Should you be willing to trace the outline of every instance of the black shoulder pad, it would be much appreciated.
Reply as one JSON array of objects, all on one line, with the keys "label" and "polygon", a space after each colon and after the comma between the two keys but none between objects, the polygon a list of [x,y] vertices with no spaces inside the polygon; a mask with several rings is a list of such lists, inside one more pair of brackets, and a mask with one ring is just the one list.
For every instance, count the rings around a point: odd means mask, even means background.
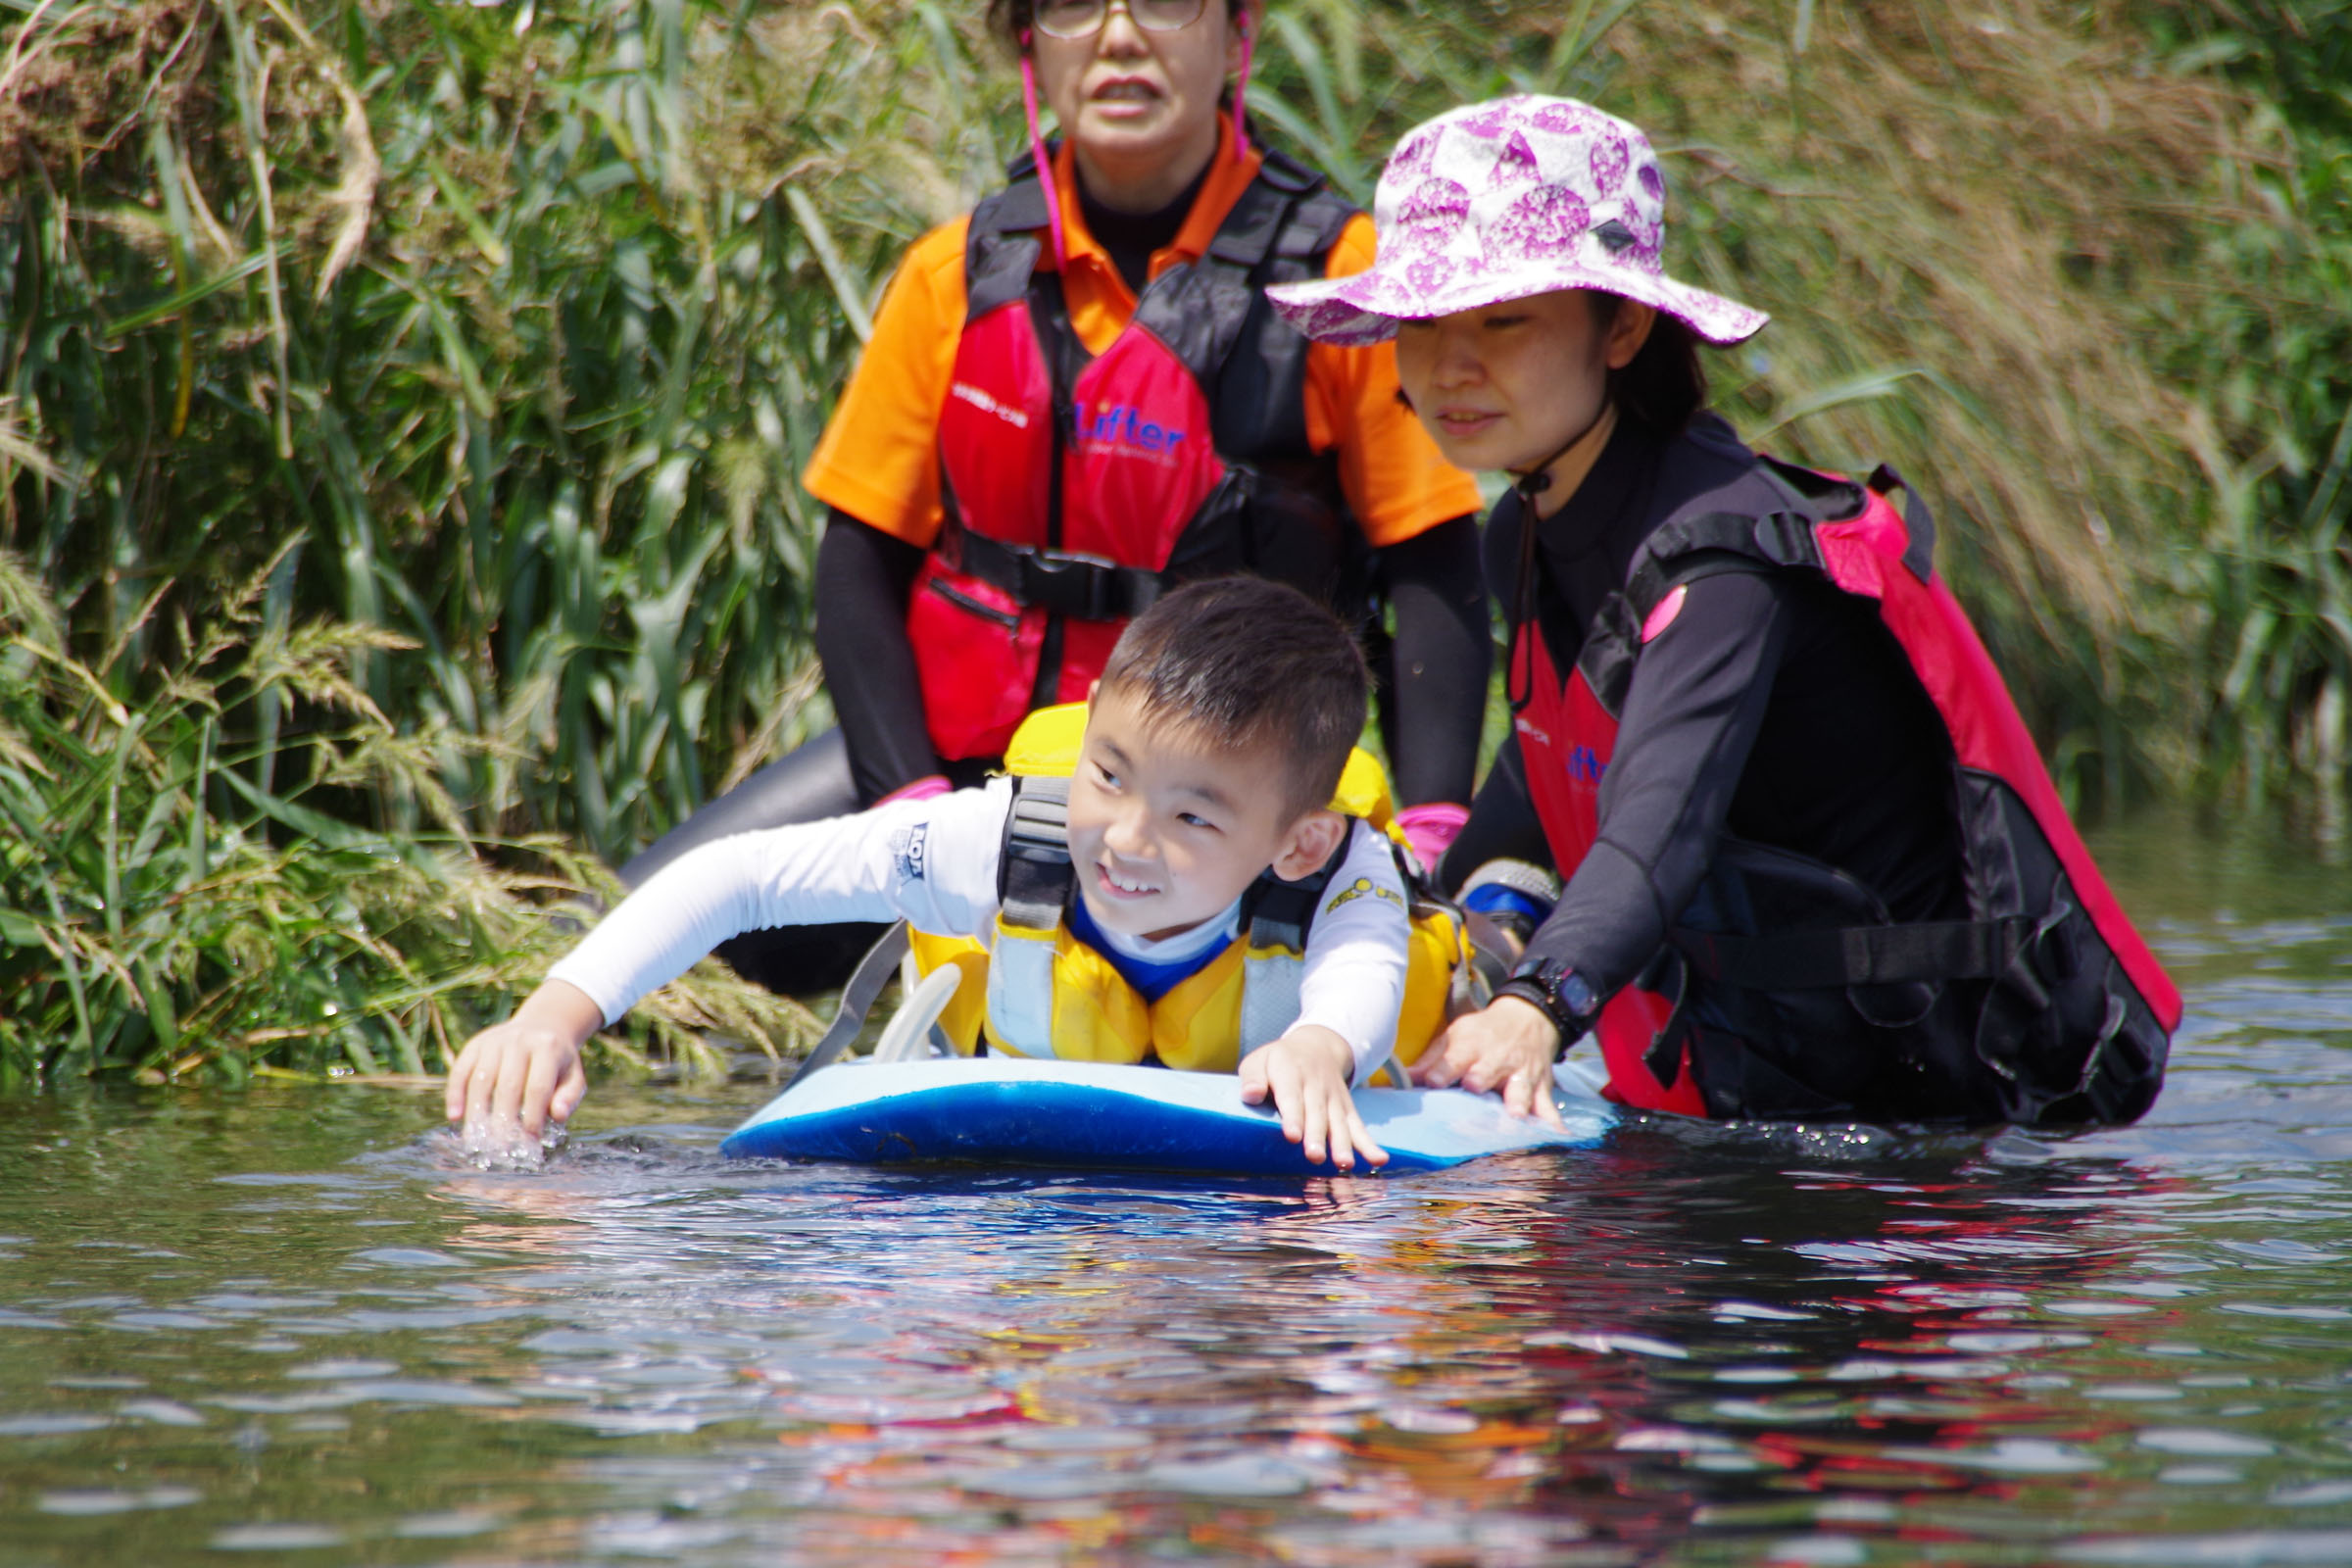
[{"label": "black shoulder pad", "polygon": [[987,236],[1021,233],[1045,227],[1050,222],[1042,182],[1025,173],[1005,188],[982,199],[973,210],[968,232],[972,241]]},{"label": "black shoulder pad", "polygon": [[1048,222],[1040,183],[1028,177],[982,200],[973,211],[965,241],[964,266],[968,323],[1026,293],[1043,248],[1036,231]]},{"label": "black shoulder pad", "polygon": [[1067,778],[1025,777],[1015,779],[1012,806],[1007,815],[999,870],[999,892],[1002,916],[1007,924],[1034,930],[1050,930],[1060,923],[1076,879],[1069,851],[1067,814],[1070,784]]},{"label": "black shoulder pad", "polygon": [[1863,510],[1865,503],[1863,486],[1763,454],[1756,455],[1768,477],[1819,520],[1831,521],[1853,517]]},{"label": "black shoulder pad", "polygon": [[1319,171],[1272,148],[1261,148],[1262,159],[1257,177],[1286,194],[1300,195],[1326,184],[1326,176]]},{"label": "black shoulder pad", "polygon": [[1319,262],[1336,246],[1346,225],[1360,210],[1334,192],[1320,189],[1299,199],[1293,207],[1284,229],[1275,246],[1276,257],[1293,262]]}]

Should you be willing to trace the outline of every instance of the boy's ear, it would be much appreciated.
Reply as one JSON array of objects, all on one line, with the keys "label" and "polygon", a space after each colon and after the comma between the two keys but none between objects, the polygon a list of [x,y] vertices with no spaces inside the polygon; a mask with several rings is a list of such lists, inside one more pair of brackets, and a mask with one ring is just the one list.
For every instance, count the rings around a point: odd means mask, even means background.
[{"label": "boy's ear", "polygon": [[1100,690],[1102,680],[1098,678],[1090,682],[1087,692],[1085,701],[1091,706],[1095,701]]},{"label": "boy's ear", "polygon": [[1348,819],[1330,808],[1317,808],[1304,814],[1289,829],[1271,865],[1274,874],[1286,881],[1297,881],[1321,868],[1337,851],[1348,829]]}]

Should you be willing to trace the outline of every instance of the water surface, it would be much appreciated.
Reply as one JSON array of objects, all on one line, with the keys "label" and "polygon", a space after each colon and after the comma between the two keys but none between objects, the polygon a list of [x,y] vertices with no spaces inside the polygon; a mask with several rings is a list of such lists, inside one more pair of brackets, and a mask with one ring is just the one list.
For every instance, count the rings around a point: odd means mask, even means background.
[{"label": "water surface", "polygon": [[77,1092],[0,1101],[0,1563],[956,1564],[2352,1563],[2352,895],[2309,856],[2146,823],[2099,846],[2190,998],[2170,1088],[2146,1123],[2099,1135],[1901,1138],[1867,1129],[1797,1133],[1634,1122],[1582,1152],[1513,1157],[1412,1180],[1235,1183],[725,1164],[713,1150],[763,1087],[599,1089],[570,1151],[543,1175],[476,1174],[437,1135],[437,1098],[347,1087]]}]

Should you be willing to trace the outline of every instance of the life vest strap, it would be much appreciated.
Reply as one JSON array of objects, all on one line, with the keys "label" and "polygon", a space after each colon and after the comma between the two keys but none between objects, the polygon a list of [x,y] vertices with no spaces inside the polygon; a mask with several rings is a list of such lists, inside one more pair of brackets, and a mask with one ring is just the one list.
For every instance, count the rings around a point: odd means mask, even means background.
[{"label": "life vest strap", "polygon": [[1768,991],[1995,978],[2006,973],[2033,933],[2034,921],[2022,915],[1983,921],[1912,922],[1794,931],[1758,937],[1714,934],[1677,927],[1669,939],[1696,973],[1711,981],[1741,988]]},{"label": "life vest strap", "polygon": [[1060,924],[1076,878],[1068,848],[1068,803],[1070,783],[1067,778],[1027,777],[1016,781],[1012,806],[1007,817],[1000,869],[1001,919],[1008,926],[1050,932]]},{"label": "life vest strap", "polygon": [[1904,492],[1902,514],[1907,536],[1907,545],[1901,561],[1923,585],[1932,578],[1936,527],[1931,511],[1924,500],[1891,466],[1881,463],[1866,481],[1870,490],[1884,497],[1889,496],[1898,488]]},{"label": "life vest strap", "polygon": [[831,1024],[786,1085],[788,1091],[839,1058],[859,1034],[879,993],[898,970],[910,946],[909,924],[902,918],[890,926],[860,960],[844,990]]},{"label": "life vest strap", "polygon": [[1730,513],[1708,513],[1676,519],[1658,527],[1642,545],[1623,592],[1633,621],[1638,625],[1674,585],[1689,578],[1695,558],[1714,558],[1731,570],[1802,566],[1820,570],[1823,564],[1813,514],[1794,511],[1778,511],[1758,515]]},{"label": "life vest strap", "polygon": [[1007,543],[953,524],[943,536],[941,556],[953,569],[991,584],[1024,608],[1039,608],[1072,618],[1102,621],[1130,619],[1151,607],[1170,583],[1166,574],[1140,567],[1123,565],[1099,557]]},{"label": "life vest strap", "polygon": [[1353,832],[1352,822],[1330,858],[1318,870],[1296,882],[1283,881],[1268,871],[1247,892],[1241,918],[1250,948],[1262,951],[1279,950],[1301,955],[1321,898],[1334,874],[1347,858]]}]

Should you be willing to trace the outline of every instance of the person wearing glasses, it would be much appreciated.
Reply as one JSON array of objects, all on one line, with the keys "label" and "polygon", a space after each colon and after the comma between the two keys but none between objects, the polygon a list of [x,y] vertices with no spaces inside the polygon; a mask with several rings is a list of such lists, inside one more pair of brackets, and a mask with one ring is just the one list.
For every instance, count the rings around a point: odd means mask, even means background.
[{"label": "person wearing glasses", "polygon": [[[1315,172],[1251,140],[1244,100],[1259,0],[991,0],[990,23],[1018,54],[1031,145],[1003,189],[912,245],[888,289],[862,356],[803,480],[831,513],[816,562],[816,644],[841,727],[768,766],[654,845],[621,872],[633,887],[687,850],[713,839],[978,783],[1030,709],[1085,699],[1122,626],[1176,581],[1246,570],[1294,584],[1338,611],[1371,643],[1402,824],[1431,865],[1466,817],[1492,658],[1475,521],[1481,497],[1401,404],[1393,347],[1311,344],[1273,314],[1266,284],[1342,276],[1373,264],[1373,225]],[[837,983],[867,928],[751,932],[718,950],[741,973],[780,991]],[[1061,129],[1050,144],[1040,129],[1041,96]]]}]

